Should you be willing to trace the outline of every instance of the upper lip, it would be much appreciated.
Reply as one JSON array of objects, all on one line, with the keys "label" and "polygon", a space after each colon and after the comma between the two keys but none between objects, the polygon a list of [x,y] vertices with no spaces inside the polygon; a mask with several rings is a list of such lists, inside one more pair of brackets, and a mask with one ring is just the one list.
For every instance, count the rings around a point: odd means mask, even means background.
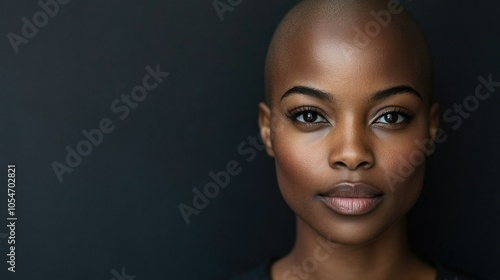
[{"label": "upper lip", "polygon": [[370,185],[362,182],[348,182],[344,181],[336,184],[330,189],[326,192],[321,194],[323,196],[333,197],[350,198],[371,198],[383,195],[381,191]]}]

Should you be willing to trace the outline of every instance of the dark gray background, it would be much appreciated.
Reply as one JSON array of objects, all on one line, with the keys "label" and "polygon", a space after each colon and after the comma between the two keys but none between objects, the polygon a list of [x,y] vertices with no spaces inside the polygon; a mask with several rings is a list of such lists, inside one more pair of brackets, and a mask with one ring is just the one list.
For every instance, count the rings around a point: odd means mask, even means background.
[{"label": "dark gray background", "polygon": [[[40,8],[36,1],[3,1],[0,5],[0,56],[1,152],[0,233],[6,233],[7,163],[17,165],[17,260],[15,274],[6,272],[7,239],[0,239],[0,279],[113,279],[113,272],[126,268],[126,274],[136,276],[135,280],[156,279],[223,279],[255,265],[270,256],[279,256],[287,252],[294,239],[294,218],[277,190],[272,160],[260,150],[250,163],[238,150],[240,143],[257,134],[257,103],[263,99],[263,61],[272,32],[283,15],[296,1],[244,1],[220,20],[210,0],[202,1],[90,1],[74,0],[66,4],[28,43],[19,46],[19,54],[15,53],[7,37],[9,31],[21,35],[22,17],[31,18]],[[431,158],[424,192],[410,219],[412,246],[425,258],[450,264],[487,279],[499,279],[500,246],[499,237],[500,189],[498,181],[500,88],[495,92],[455,130],[445,121],[442,126],[449,137]],[[435,59],[436,90],[443,112],[473,94],[480,75],[500,81],[498,2],[492,1],[407,1],[401,1],[415,15],[428,37]],[[202,189],[211,179],[208,172],[223,170],[230,160],[238,161],[242,170],[187,226],[178,209],[179,203],[192,204],[192,188]],[[53,161],[64,163],[66,145],[74,148],[84,137],[80,131],[96,128],[103,117],[112,119],[115,129],[60,183],[51,167]],[[157,66],[172,74],[122,121],[110,109],[111,102],[142,82],[146,66]]]}]

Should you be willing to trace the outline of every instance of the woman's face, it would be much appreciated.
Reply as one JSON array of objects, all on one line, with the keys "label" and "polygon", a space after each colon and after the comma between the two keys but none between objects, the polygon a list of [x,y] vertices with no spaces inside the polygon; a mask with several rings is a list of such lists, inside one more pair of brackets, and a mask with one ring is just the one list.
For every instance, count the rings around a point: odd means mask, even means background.
[{"label": "woman's face", "polygon": [[364,244],[378,237],[403,217],[417,200],[423,184],[425,156],[431,151],[425,150],[437,127],[438,117],[437,105],[429,107],[429,82],[425,77],[417,55],[409,45],[387,31],[372,39],[369,45],[359,48],[345,40],[320,32],[303,32],[294,38],[279,56],[279,71],[271,74],[271,90],[272,108],[260,103],[261,112],[260,117],[261,132],[269,154],[275,157],[277,176],[280,189],[285,200],[300,219],[316,231],[333,241],[344,244]]}]

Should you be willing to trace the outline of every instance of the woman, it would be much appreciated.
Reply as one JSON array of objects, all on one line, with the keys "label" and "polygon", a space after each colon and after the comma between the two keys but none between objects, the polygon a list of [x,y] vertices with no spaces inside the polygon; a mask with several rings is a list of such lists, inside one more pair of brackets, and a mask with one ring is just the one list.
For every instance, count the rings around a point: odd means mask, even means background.
[{"label": "woman", "polygon": [[433,141],[438,137],[439,107],[432,102],[432,63],[426,42],[418,26],[397,1],[360,1],[306,0],[301,2],[288,13],[277,28],[268,52],[265,69],[266,103],[259,104],[259,118],[260,132],[268,154],[275,158],[277,177],[281,193],[297,217],[296,243],[290,253],[279,259],[267,263],[239,279],[423,279],[469,279],[438,266],[432,266],[419,259],[408,249],[405,217],[418,198],[423,184],[425,159],[433,150]]}]

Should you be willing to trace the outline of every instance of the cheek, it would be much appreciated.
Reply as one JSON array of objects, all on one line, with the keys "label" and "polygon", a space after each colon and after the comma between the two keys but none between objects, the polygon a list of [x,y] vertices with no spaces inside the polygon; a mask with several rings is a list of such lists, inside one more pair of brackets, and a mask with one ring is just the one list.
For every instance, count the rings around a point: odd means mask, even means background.
[{"label": "cheek", "polygon": [[427,135],[424,130],[420,129],[412,133],[406,134],[393,142],[393,145],[381,145],[378,155],[378,166],[383,173],[385,189],[388,194],[397,198],[394,202],[401,205],[410,206],[416,201],[420,193],[423,183],[426,155],[425,146],[420,144],[425,143]]},{"label": "cheek", "polygon": [[325,158],[325,153],[319,146],[314,144],[314,135],[301,135],[289,130],[285,131],[284,130],[280,133],[276,133],[273,140],[273,148],[275,156],[277,177],[280,189],[286,201],[290,204],[294,204],[293,201],[297,203],[306,196],[311,196],[321,185],[321,178],[328,174],[328,170],[324,169],[329,167]]}]

